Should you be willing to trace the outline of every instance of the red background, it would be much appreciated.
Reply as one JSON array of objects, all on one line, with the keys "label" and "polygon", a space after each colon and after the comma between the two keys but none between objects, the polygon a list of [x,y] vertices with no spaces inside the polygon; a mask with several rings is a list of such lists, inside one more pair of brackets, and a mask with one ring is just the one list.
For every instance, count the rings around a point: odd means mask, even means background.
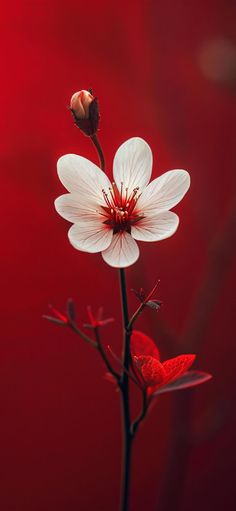
[{"label": "red background", "polygon": [[[112,385],[104,379],[104,367],[96,352],[64,328],[48,323],[41,318],[50,302],[62,310],[69,295],[77,302],[79,324],[86,321],[86,303],[96,307],[103,304],[106,314],[120,322],[118,276],[115,270],[105,265],[100,256],[76,252],[66,239],[69,225],[54,212],[53,201],[63,191],[56,174],[56,159],[64,153],[76,152],[96,161],[96,154],[89,140],[74,127],[67,105],[74,91],[92,86],[99,99],[102,113],[100,136],[109,170],[117,147],[130,136],[141,136],[151,145],[154,157],[153,177],[172,168],[188,168],[192,178],[191,190],[176,210],[182,220],[174,238],[155,244],[142,244],[140,261],[127,271],[128,287],[151,287],[157,278],[161,279],[158,295],[164,304],[157,318],[150,310],[137,325],[155,338],[164,358],[194,349],[198,356],[196,367],[211,372],[215,379],[192,392],[162,396],[140,430],[134,446],[131,509],[148,511],[234,509],[235,438],[235,329],[234,304],[235,194],[235,46],[224,48],[235,43],[235,3],[223,0],[188,1],[182,0],[95,2],[43,1],[3,2],[1,8],[1,183],[1,254],[2,258],[0,383],[1,401],[0,436],[0,509],[6,511],[118,510],[121,444],[119,398]],[[107,326],[105,337],[118,353],[120,347],[120,326]],[[130,296],[132,311],[137,302]]]}]

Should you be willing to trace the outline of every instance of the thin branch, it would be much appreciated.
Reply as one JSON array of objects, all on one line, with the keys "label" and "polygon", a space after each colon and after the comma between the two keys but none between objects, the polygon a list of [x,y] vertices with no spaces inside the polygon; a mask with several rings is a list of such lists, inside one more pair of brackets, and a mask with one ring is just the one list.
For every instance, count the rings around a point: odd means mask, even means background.
[{"label": "thin branch", "polygon": [[147,296],[142,302],[141,304],[131,318],[128,325],[127,329],[131,331],[134,323],[138,317],[142,312],[147,305],[149,301],[150,301],[158,286],[159,282],[159,280]]},{"label": "thin branch", "polygon": [[143,395],[142,408],[140,413],[136,419],[131,425],[131,433],[133,437],[134,437],[138,429],[141,422],[142,422],[146,415],[148,407],[147,392],[145,388],[143,391]]},{"label": "thin branch", "polygon": [[119,358],[110,347],[109,345],[108,348],[112,355],[115,359],[120,365],[122,368],[133,382],[140,390],[144,390],[143,389],[139,383],[130,372],[130,371],[125,368],[121,359],[119,359]]},{"label": "thin branch", "polygon": [[117,381],[119,385],[120,382],[120,374],[115,371],[108,359],[105,352],[101,341],[99,329],[100,328],[96,327],[94,328],[95,338],[96,336],[97,349],[99,352],[109,371],[114,377]]},{"label": "thin branch", "polygon": [[68,324],[69,327],[78,335],[86,342],[90,344],[94,347],[97,348],[97,343],[90,338],[82,331],[81,331],[73,321],[70,321]]}]

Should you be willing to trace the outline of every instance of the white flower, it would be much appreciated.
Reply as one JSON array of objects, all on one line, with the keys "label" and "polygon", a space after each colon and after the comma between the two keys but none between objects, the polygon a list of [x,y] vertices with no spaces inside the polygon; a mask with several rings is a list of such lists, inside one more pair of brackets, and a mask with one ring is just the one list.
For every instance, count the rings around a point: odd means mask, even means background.
[{"label": "white flower", "polygon": [[58,161],[58,174],[62,183],[70,193],[61,196],[55,200],[55,208],[62,217],[73,223],[68,233],[69,239],[73,247],[79,250],[92,253],[101,252],[104,260],[111,266],[121,268],[127,267],[135,263],[139,256],[139,249],[135,240],[144,241],[158,241],[169,237],[175,233],[179,223],[179,219],[177,215],[169,210],[181,200],[190,186],[190,176],[186,170],[171,170],[149,183],[152,170],[152,153],[148,144],[142,138],[131,138],[121,145],[114,158],[113,170],[114,182],[112,183],[103,171],[90,161],[83,157],[71,154],[62,156]]}]

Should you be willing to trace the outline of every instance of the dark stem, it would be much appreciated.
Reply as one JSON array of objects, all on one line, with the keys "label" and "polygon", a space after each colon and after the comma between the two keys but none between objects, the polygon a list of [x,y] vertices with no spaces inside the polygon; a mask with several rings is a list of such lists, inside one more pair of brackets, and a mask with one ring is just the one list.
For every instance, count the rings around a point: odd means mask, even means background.
[{"label": "dark stem", "polygon": [[120,269],[120,280],[121,298],[123,318],[124,332],[123,359],[123,363],[124,369],[122,374],[120,388],[121,392],[121,396],[123,420],[123,449],[122,472],[121,500],[120,505],[120,511],[128,511],[129,490],[130,476],[131,460],[132,438],[130,423],[129,394],[129,376],[128,376],[130,356],[130,341],[131,331],[128,327],[129,323],[128,302],[127,299],[126,286],[125,273],[124,269]]},{"label": "dark stem", "polygon": [[120,507],[120,511],[128,511],[129,501],[129,492],[130,480],[131,464],[132,442],[132,436],[130,432],[130,424],[128,427],[129,421],[128,417],[129,415],[129,408],[126,407],[126,403],[124,398],[124,394],[121,390],[122,401],[123,419],[123,449],[122,470],[121,493]]},{"label": "dark stem", "polygon": [[131,432],[133,436],[134,437],[138,429],[141,422],[142,422],[146,415],[148,407],[147,393],[146,390],[143,390],[142,397],[143,398],[142,407],[141,411],[139,415],[136,419],[131,426]]},{"label": "dark stem", "polygon": [[83,331],[81,331],[73,321],[70,321],[68,324],[69,327],[78,335],[86,342],[90,344],[94,347],[96,348],[98,344],[88,337]]},{"label": "dark stem", "polygon": [[105,160],[103,152],[97,136],[96,134],[95,134],[90,137],[97,151],[99,157],[100,167],[105,173]]},{"label": "dark stem", "polygon": [[94,331],[96,339],[97,347],[97,348],[102,358],[106,365],[108,370],[114,377],[117,380],[118,384],[120,380],[120,376],[119,373],[116,372],[111,364],[108,359],[104,350],[100,337],[99,328],[97,327],[95,327]]},{"label": "dark stem", "polygon": [[133,326],[134,323],[138,317],[142,312],[144,309],[146,305],[146,303],[142,303],[138,308],[131,318],[128,325],[128,329],[131,330]]}]

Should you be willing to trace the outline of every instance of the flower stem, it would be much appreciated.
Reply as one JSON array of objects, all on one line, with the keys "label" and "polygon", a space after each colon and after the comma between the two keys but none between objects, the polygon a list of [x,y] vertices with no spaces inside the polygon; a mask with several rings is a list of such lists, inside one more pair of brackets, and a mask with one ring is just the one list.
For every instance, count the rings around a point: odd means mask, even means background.
[{"label": "flower stem", "polygon": [[130,356],[130,342],[131,330],[128,329],[129,322],[128,303],[127,298],[126,287],[125,270],[120,268],[120,280],[121,298],[123,318],[124,333],[123,362],[124,370],[121,379],[120,387],[121,393],[122,414],[123,418],[123,449],[122,472],[121,500],[120,505],[120,511],[128,511],[129,490],[130,476],[131,460],[132,438],[130,423],[129,394],[129,376],[128,376]]},{"label": "flower stem", "polygon": [[[132,441],[132,437],[128,431],[124,428],[123,443],[123,450],[122,473],[122,477],[121,494],[120,507],[120,511],[128,511],[129,499],[129,491],[131,464]],[[123,407],[123,416],[125,422],[125,417],[126,411],[125,413],[124,399],[122,399]]]},{"label": "flower stem", "polygon": [[[128,511],[129,490],[130,476],[131,460],[132,438],[130,417],[129,396],[129,373],[130,351],[130,339],[132,330],[129,326],[129,320],[128,305],[126,289],[125,271],[122,267],[119,271],[120,273],[120,279],[121,299],[123,318],[124,337],[123,354],[123,372],[119,381],[119,385],[121,398],[123,425],[123,449],[122,472],[121,494],[120,505],[120,511]],[[100,167],[105,173],[105,160],[103,152],[96,134],[90,137],[98,153],[100,163]],[[101,354],[104,358],[104,353],[102,350]]]},{"label": "flower stem", "polygon": [[100,167],[105,173],[105,160],[102,148],[101,147],[100,143],[96,134],[95,134],[90,137],[90,138],[94,145],[97,151],[99,157]]}]

